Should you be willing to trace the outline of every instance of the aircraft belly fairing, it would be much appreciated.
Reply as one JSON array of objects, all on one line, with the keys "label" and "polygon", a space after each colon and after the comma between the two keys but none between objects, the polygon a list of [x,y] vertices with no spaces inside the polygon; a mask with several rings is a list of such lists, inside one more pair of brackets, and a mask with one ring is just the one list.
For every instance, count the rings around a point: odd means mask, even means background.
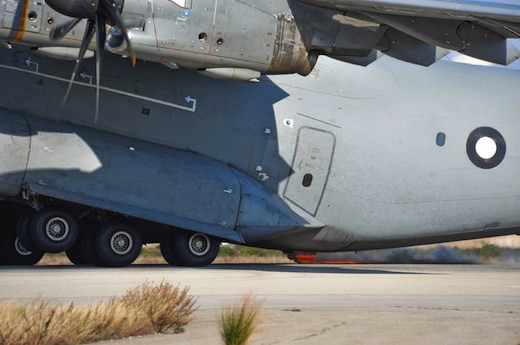
[{"label": "aircraft belly fairing", "polygon": [[[6,149],[1,151],[7,154],[0,179],[2,196],[17,196],[23,185],[24,195],[48,197],[89,207],[118,213],[184,229],[197,231],[236,243],[250,243],[325,226],[310,217],[291,210],[280,198],[246,175],[215,160],[191,152],[178,150],[114,135],[77,126],[30,117],[4,110],[0,112],[1,133],[0,138]],[[10,140],[15,142],[8,147],[5,143]]]}]

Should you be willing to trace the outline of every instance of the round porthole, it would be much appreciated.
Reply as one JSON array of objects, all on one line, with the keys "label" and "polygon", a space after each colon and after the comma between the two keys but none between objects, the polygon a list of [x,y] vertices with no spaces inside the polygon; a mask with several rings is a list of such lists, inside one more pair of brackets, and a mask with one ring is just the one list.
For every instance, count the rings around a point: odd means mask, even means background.
[{"label": "round porthole", "polygon": [[480,127],[471,132],[468,138],[466,148],[468,156],[472,163],[483,169],[490,169],[499,165],[504,159],[506,152],[506,143],[504,137],[496,130],[490,127]]}]

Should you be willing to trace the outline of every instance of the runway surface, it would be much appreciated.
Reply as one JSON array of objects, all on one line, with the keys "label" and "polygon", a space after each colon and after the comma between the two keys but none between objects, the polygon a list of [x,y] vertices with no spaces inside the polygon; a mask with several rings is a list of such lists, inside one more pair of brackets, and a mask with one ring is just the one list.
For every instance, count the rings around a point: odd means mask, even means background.
[{"label": "runway surface", "polygon": [[251,344],[396,344],[520,344],[520,265],[497,265],[249,265],[214,265],[202,269],[176,268],[160,265],[149,266],[135,265],[127,268],[113,269],[87,267],[57,266],[23,268],[17,267],[0,267],[0,300],[19,300],[27,303],[38,297],[57,302],[92,303],[124,294],[126,290],[146,282],[168,282],[190,287],[190,293],[198,298],[198,310],[183,334],[157,336],[111,342],[111,344],[220,344],[216,320],[218,312],[225,302],[233,301],[250,292],[262,303],[262,323]]}]

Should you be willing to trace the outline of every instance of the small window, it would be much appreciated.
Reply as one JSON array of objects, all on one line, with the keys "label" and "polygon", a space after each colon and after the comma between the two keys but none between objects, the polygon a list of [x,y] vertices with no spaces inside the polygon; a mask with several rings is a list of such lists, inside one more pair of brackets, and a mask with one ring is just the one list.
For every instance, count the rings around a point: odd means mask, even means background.
[{"label": "small window", "polygon": [[445,133],[441,132],[439,132],[436,137],[436,143],[439,147],[443,147],[444,146],[446,141],[446,137]]},{"label": "small window", "polygon": [[302,184],[305,187],[310,187],[313,181],[313,175],[311,174],[306,174],[303,179]]}]

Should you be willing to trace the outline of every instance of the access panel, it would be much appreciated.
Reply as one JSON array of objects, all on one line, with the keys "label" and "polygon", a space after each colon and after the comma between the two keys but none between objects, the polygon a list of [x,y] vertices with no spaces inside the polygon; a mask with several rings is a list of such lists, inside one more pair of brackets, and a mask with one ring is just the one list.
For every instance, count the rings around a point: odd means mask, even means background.
[{"label": "access panel", "polygon": [[288,199],[312,215],[316,214],[327,182],[335,146],[335,138],[332,133],[318,129],[309,127],[301,127],[298,134],[298,139],[290,177],[283,196]]}]

